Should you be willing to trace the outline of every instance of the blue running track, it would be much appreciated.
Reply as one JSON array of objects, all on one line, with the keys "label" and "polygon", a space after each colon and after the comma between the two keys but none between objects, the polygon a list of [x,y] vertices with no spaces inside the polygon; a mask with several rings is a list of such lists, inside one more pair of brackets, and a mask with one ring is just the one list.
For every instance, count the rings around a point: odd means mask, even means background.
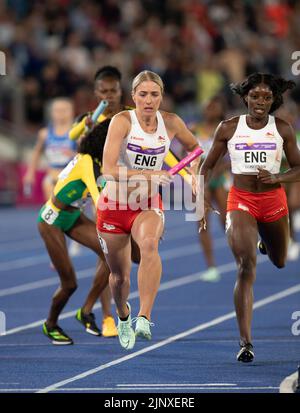
[{"label": "blue running track", "polygon": [[[88,335],[74,317],[75,311],[81,306],[91,284],[96,259],[93,253],[83,248],[80,256],[74,259],[79,281],[79,288],[70,300],[61,318],[60,324],[74,340],[74,346],[54,347],[42,333],[41,325],[47,315],[51,298],[58,284],[58,277],[49,265],[49,260],[36,226],[37,209],[0,209],[0,311],[6,315],[6,335],[0,336],[0,392],[103,393],[161,393],[201,393],[279,393],[280,382],[295,371],[300,360],[300,335],[292,335],[292,314],[300,309],[300,278],[299,261],[288,262],[284,269],[278,270],[263,256],[258,256],[257,279],[255,286],[255,307],[253,323],[253,340],[256,358],[252,364],[240,364],[235,360],[238,349],[238,333],[233,304],[233,290],[236,273],[235,264],[224,234],[216,218],[211,223],[218,267],[223,275],[218,282],[204,282],[199,279],[200,273],[205,270],[203,255],[198,244],[196,225],[192,222],[185,222],[183,211],[171,211],[166,213],[166,229],[165,238],[160,247],[163,264],[163,275],[153,314],[153,339],[149,342],[138,340],[134,349],[128,353],[120,348],[117,338],[110,339]],[[136,277],[136,266],[132,267],[130,303],[135,317],[139,306]],[[98,303],[95,309],[97,324],[101,325],[101,309]]]}]

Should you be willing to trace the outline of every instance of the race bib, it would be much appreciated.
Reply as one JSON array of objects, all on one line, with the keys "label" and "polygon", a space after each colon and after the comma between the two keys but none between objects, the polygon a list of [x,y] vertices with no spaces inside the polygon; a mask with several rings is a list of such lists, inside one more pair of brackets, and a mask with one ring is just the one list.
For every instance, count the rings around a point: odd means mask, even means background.
[{"label": "race bib", "polygon": [[41,216],[46,223],[50,225],[54,225],[53,224],[58,216],[59,214],[58,212],[53,209],[52,209],[50,205],[47,205],[41,215]]}]

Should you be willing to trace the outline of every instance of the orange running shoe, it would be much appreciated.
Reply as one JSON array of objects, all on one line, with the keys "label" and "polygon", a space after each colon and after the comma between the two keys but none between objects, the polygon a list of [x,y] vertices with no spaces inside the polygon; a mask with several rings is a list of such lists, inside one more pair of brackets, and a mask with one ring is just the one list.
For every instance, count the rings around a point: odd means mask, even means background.
[{"label": "orange running shoe", "polygon": [[114,337],[118,336],[118,332],[115,323],[114,319],[112,316],[108,316],[104,318],[102,324],[102,336],[105,337]]}]

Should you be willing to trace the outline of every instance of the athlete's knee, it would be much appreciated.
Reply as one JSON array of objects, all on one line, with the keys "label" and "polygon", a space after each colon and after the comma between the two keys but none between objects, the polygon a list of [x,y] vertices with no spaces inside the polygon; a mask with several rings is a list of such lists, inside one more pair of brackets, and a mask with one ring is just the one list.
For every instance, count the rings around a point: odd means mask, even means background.
[{"label": "athlete's knee", "polygon": [[158,252],[158,239],[154,237],[146,237],[141,241],[139,245],[140,251],[141,256],[146,256],[154,254]]},{"label": "athlete's knee", "polygon": [[65,294],[68,294],[66,295],[71,296],[77,290],[78,286],[76,281],[72,281],[70,282],[66,282],[62,283],[61,287]]},{"label": "athlete's knee", "polygon": [[238,261],[238,278],[243,281],[246,281],[252,283],[255,281],[256,273],[256,258],[254,257],[249,256],[245,255],[241,255]]},{"label": "athlete's knee", "polygon": [[130,272],[121,271],[117,272],[112,271],[109,276],[113,283],[118,285],[120,286],[124,284],[129,283],[130,277]]}]

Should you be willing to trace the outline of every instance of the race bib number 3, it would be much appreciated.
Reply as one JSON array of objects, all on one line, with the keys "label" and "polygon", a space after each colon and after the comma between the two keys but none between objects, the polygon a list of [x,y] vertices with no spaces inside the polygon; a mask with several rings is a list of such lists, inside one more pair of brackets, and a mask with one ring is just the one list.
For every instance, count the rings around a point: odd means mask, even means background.
[{"label": "race bib number 3", "polygon": [[46,223],[50,225],[52,225],[55,221],[59,214],[54,210],[50,207],[52,206],[46,206],[44,210],[41,215],[41,216]]}]

